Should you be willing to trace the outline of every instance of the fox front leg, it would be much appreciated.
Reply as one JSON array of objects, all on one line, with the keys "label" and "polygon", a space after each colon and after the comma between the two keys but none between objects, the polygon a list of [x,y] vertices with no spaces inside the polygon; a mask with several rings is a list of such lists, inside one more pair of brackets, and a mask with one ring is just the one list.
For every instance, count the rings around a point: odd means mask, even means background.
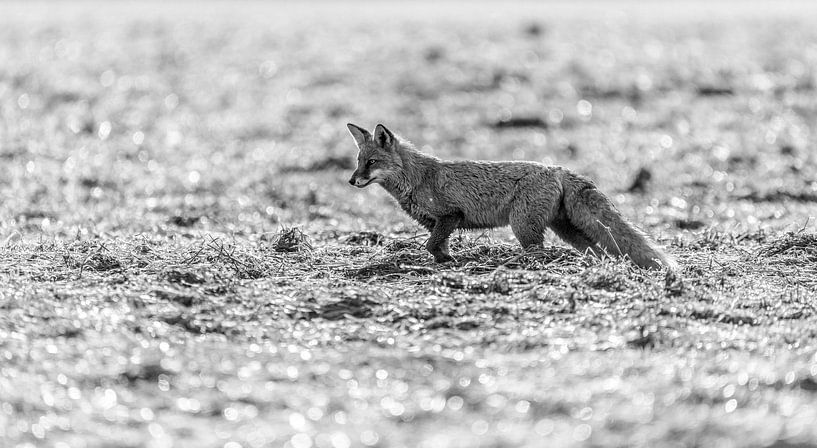
[{"label": "fox front leg", "polygon": [[461,221],[459,217],[453,216],[442,216],[437,219],[432,230],[426,245],[427,250],[433,255],[436,262],[441,263],[455,260],[449,253],[448,248],[448,239],[451,234],[458,226]]},{"label": "fox front leg", "polygon": [[435,225],[435,220],[428,218],[424,217],[420,217],[416,219],[420,225],[426,229],[429,233],[432,232]]}]

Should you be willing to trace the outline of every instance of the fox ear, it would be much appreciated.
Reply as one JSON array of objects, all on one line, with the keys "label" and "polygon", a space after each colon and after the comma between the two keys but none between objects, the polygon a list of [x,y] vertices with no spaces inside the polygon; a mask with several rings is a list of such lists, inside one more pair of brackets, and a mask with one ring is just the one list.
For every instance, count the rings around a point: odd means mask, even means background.
[{"label": "fox ear", "polygon": [[374,132],[374,140],[380,147],[385,148],[391,148],[392,144],[393,144],[395,139],[394,134],[383,125],[378,123]]},{"label": "fox ear", "polygon": [[358,146],[361,146],[367,139],[371,141],[371,134],[365,129],[351,123],[348,123],[347,126],[355,141]]}]

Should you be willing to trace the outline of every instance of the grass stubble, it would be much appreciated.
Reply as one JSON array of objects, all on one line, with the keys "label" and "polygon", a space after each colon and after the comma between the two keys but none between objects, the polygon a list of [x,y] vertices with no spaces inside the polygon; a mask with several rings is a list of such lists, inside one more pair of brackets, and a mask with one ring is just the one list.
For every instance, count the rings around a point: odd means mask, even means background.
[{"label": "grass stubble", "polygon": [[[317,443],[385,446],[417,443],[535,445],[544,439],[567,445],[603,439],[597,444],[664,443],[671,432],[682,446],[732,439],[736,430],[746,434],[741,443],[782,439],[789,430],[808,440],[815,414],[816,370],[810,352],[817,314],[811,295],[815,277],[802,262],[815,260],[814,234],[792,232],[781,236],[702,234],[687,244],[710,249],[684,252],[675,244],[670,250],[683,258],[683,280],[639,270],[624,261],[595,259],[558,246],[521,256],[515,245],[460,236],[451,243],[459,262],[446,267],[430,263],[420,236],[367,232],[311,238],[292,227],[257,239],[146,237],[19,243],[2,248],[7,296],[3,296],[3,411],[18,422],[5,428],[6,439],[55,440],[90,446],[112,443],[136,446],[166,443],[213,446],[235,440],[245,444],[296,444],[307,435]],[[38,416],[27,432],[18,423]],[[765,424],[743,427],[753,417]],[[736,249],[733,241],[753,241]],[[758,288],[771,288],[759,298]]]}]

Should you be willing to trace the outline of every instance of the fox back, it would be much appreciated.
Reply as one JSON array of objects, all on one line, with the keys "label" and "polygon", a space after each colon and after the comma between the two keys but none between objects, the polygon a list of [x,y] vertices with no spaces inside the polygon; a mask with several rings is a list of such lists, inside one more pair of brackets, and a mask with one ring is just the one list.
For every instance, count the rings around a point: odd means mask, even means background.
[{"label": "fox back", "polygon": [[508,225],[512,202],[516,196],[527,194],[517,188],[518,180],[530,176],[556,176],[560,168],[529,162],[453,161],[445,161],[418,151],[409,143],[399,138],[379,124],[373,136],[364,129],[349,125],[359,147],[357,167],[349,181],[351,185],[362,188],[374,183],[380,184],[391,194],[411,217],[423,224],[426,219],[436,220],[440,215],[461,215],[460,228],[474,229],[498,227]]}]

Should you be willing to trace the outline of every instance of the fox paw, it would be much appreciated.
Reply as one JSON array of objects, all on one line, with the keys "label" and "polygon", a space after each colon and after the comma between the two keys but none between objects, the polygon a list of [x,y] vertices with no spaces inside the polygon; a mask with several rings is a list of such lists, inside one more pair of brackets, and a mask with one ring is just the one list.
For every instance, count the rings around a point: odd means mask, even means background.
[{"label": "fox paw", "polygon": [[441,263],[456,262],[455,258],[448,254],[435,254],[434,257],[436,263]]}]

